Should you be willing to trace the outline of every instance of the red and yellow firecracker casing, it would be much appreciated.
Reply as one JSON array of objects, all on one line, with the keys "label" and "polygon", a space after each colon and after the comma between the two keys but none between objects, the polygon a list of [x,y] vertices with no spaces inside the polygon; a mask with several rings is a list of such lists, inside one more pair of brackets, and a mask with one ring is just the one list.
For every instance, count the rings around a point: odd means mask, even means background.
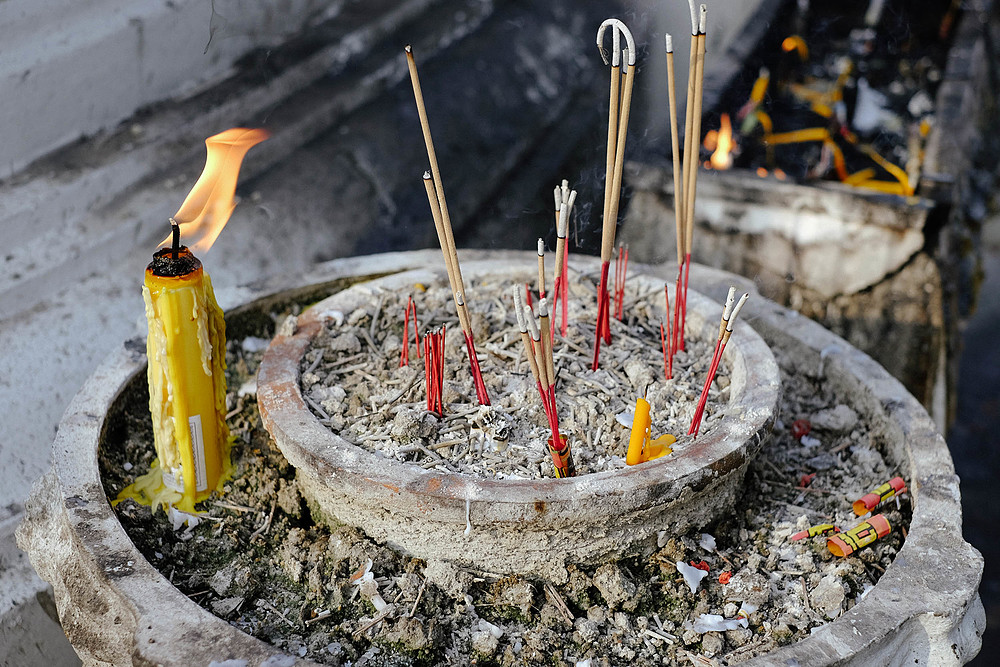
[{"label": "red and yellow firecracker casing", "polygon": [[549,437],[547,442],[549,451],[553,461],[557,478],[563,478],[575,476],[575,466],[573,462],[571,449],[566,435],[560,434],[560,445],[557,447],[553,445],[553,438]]},{"label": "red and yellow firecracker casing", "polygon": [[832,533],[839,533],[840,529],[832,524],[820,524],[794,534],[790,538],[791,542],[813,537],[828,535]]},{"label": "red and yellow firecracker casing", "polygon": [[853,503],[853,510],[857,516],[862,516],[866,514],[882,503],[899,493],[903,493],[906,489],[904,481],[901,477],[895,477],[864,496]]},{"label": "red and yellow firecracker casing", "polygon": [[143,293],[149,330],[147,341],[148,379],[155,446],[165,488],[181,493],[183,498],[173,504],[185,511],[194,511],[194,504],[206,498],[215,490],[228,468],[228,428],[225,421],[225,325],[222,313],[216,301],[209,276],[187,248],[180,247],[179,259],[188,263],[179,275],[157,275],[157,260],[171,264],[169,248],[159,251],[145,273]]},{"label": "red and yellow firecracker casing", "polygon": [[850,530],[836,535],[828,539],[827,546],[832,554],[839,557],[845,557],[870,544],[876,540],[889,534],[892,528],[884,515],[880,514],[874,516]]}]

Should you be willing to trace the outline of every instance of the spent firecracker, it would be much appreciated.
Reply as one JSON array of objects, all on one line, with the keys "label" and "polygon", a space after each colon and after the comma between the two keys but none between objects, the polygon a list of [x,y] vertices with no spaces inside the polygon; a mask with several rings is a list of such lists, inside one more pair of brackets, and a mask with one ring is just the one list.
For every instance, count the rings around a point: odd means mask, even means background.
[{"label": "spent firecracker", "polygon": [[864,496],[853,503],[853,507],[854,513],[858,516],[862,516],[870,512],[879,505],[897,495],[905,492],[906,488],[904,480],[900,477],[895,477]]},{"label": "spent firecracker", "polygon": [[563,478],[575,476],[575,468],[572,457],[572,452],[566,435],[559,434],[559,446],[553,445],[554,441],[552,437],[548,438],[547,442],[549,451],[554,463],[556,478]]},{"label": "spent firecracker", "polygon": [[832,554],[839,557],[845,557],[887,535],[891,532],[891,527],[884,515],[880,514],[872,517],[848,531],[836,534],[828,539],[827,546]]},{"label": "spent firecracker", "polygon": [[820,524],[794,534],[790,538],[791,541],[796,541],[808,538],[827,535],[840,532],[840,528],[835,526],[832,524]]}]

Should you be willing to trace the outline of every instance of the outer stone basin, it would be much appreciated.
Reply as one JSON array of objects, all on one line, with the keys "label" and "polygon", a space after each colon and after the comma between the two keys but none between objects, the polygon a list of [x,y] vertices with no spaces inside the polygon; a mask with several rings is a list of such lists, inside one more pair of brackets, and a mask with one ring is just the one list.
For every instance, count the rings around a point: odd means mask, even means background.
[{"label": "outer stone basin", "polygon": [[[887,444],[884,454],[902,470],[913,496],[913,514],[907,538],[895,560],[864,600],[804,640],[743,663],[749,667],[783,665],[852,667],[963,664],[978,654],[986,618],[978,593],[983,567],[982,555],[963,540],[959,484],[947,445],[920,404],[877,363],[819,325],[754,294],[743,315],[772,348],[781,349],[797,366],[830,382],[878,427]],[[61,624],[85,666],[160,665],[164,667],[188,667],[232,660],[247,667],[316,667],[315,663],[290,656],[242,632],[198,606],[179,591],[143,557],[120,525],[103,492],[97,454],[112,412],[135,382],[145,382],[145,345],[141,339],[131,339],[110,355],[72,400],[61,421],[53,447],[53,468],[38,481],[26,505],[27,520],[18,528],[18,542],[41,577],[52,585]],[[253,322],[269,320],[266,313],[277,303],[308,303],[337,290],[343,281],[437,264],[442,258],[436,250],[334,260],[307,275],[245,288],[219,296],[227,310],[227,324],[234,333],[261,333]],[[694,265],[690,284],[719,300],[731,283],[755,293],[751,282],[729,273]],[[534,253],[462,251],[462,258],[529,262]],[[676,276],[676,265],[670,264],[642,268],[666,281]]]},{"label": "outer stone basin", "polygon": [[[323,515],[362,529],[372,537],[427,561],[443,561],[500,574],[539,574],[561,583],[567,578],[566,563],[591,563],[621,556],[655,543],[658,531],[674,534],[706,525],[732,507],[750,461],[768,439],[781,401],[778,367],[769,348],[750,326],[740,323],[724,353],[731,370],[730,398],[714,428],[666,457],[628,468],[563,479],[508,480],[429,470],[362,449],[327,429],[309,409],[299,390],[302,356],[334,312],[348,314],[378,301],[379,290],[408,291],[414,283],[445,283],[444,271],[415,270],[396,274],[356,285],[318,303],[299,317],[295,333],[274,337],[258,372],[258,401],[263,423],[296,471],[304,493]],[[512,286],[532,279],[537,263],[501,260],[463,263],[467,286],[484,277]],[[722,306],[691,291],[688,300],[687,336],[715,341]],[[640,293],[662,291],[663,279],[632,274],[628,285]],[[496,298],[495,287],[468,290],[469,299]]]}]

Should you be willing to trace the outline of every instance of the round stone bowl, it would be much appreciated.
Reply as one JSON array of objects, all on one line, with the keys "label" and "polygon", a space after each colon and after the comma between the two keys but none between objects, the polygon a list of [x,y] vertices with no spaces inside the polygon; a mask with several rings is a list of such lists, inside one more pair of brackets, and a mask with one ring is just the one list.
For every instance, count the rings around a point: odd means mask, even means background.
[{"label": "round stone bowl", "polygon": [[[691,286],[721,301],[730,283],[754,294],[741,317],[775,350],[780,349],[798,371],[832,384],[837,394],[870,421],[885,444],[884,455],[902,471],[912,495],[913,513],[908,535],[894,562],[862,601],[803,640],[742,663],[747,666],[853,667],[964,664],[979,652],[986,617],[978,593],[983,567],[983,557],[963,539],[959,484],[947,445],[927,413],[905,388],[872,359],[817,324],[755,294],[752,283],[732,274],[696,265],[691,270]],[[145,342],[140,338],[127,340],[99,366],[72,400],[61,420],[52,451],[52,467],[37,483],[25,504],[26,516],[16,536],[38,574],[52,586],[60,623],[86,667],[157,665],[161,667],[318,667],[315,663],[285,653],[245,633],[192,602],[143,557],[120,524],[104,492],[97,455],[106,435],[146,378]],[[338,259],[309,274],[219,293],[233,335],[270,335],[270,313],[290,303],[312,303],[354,282],[441,262],[439,250]],[[534,261],[534,253],[499,251],[462,251],[463,261],[477,259],[526,264]],[[677,273],[675,264],[639,267],[636,271],[671,281]],[[596,270],[595,261],[573,256],[572,268]]]},{"label": "round stone bowl", "polygon": [[[591,563],[631,553],[655,542],[658,531],[677,533],[704,526],[732,507],[749,463],[769,437],[780,401],[780,380],[774,357],[765,342],[747,324],[739,324],[724,353],[731,372],[730,398],[711,429],[662,458],[627,468],[562,479],[509,480],[430,470],[362,449],[329,430],[310,410],[300,392],[300,370],[304,353],[326,322],[377,302],[384,291],[408,293],[414,283],[447,284],[443,271],[409,271],[358,284],[315,305],[299,317],[294,333],[274,336],[258,372],[258,404],[265,427],[296,471],[305,495],[324,517],[361,528],[370,536],[417,557],[500,574],[538,574],[559,582],[567,577],[566,563]],[[535,262],[479,261],[462,264],[467,286],[486,279],[491,286],[467,291],[470,299],[493,299],[513,285],[530,280],[538,268]],[[687,336],[715,341],[722,306],[692,291],[688,299]],[[643,293],[662,293],[664,281],[639,274],[629,278],[630,289]]]}]

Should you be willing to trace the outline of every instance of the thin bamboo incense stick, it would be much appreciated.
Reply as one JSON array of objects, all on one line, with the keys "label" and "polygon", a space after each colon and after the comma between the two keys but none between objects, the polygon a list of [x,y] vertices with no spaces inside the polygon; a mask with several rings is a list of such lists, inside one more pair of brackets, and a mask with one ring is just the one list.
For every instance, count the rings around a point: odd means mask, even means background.
[{"label": "thin bamboo incense stick", "polygon": [[689,178],[686,188],[685,196],[686,222],[686,236],[685,243],[687,255],[692,252],[697,177],[699,162],[700,130],[701,126],[704,85],[704,64],[706,49],[707,6],[702,4],[699,11],[699,33],[697,37],[697,51],[695,63],[694,100],[694,111],[692,119],[692,155]]},{"label": "thin bamboo incense stick", "polygon": [[[608,249],[608,259],[613,246],[619,208],[624,162],[624,155],[634,80],[636,59],[635,52],[635,46],[630,34],[624,26],[621,27],[625,32],[628,45],[627,52],[627,66],[622,73],[623,88],[620,117],[618,124],[618,130],[614,168],[614,177],[611,195],[610,220],[610,240],[612,248]],[[603,228],[607,230],[609,226],[606,220]]]},{"label": "thin bamboo incense stick", "polygon": [[704,396],[700,401],[698,408],[696,410],[696,420],[692,425],[692,430],[689,430],[689,434],[693,434],[696,438],[699,433],[705,407],[707,400],[708,390],[715,377],[725,349],[732,334],[734,324],[749,295],[745,293],[733,309],[725,328],[725,332],[715,359],[709,373],[706,386],[703,391]]},{"label": "thin bamboo incense stick", "polygon": [[681,171],[681,160],[677,120],[676,97],[676,85],[674,69],[674,58],[672,38],[670,34],[665,34],[667,68],[668,94],[672,155],[676,238],[677,250],[677,262],[679,267],[683,262],[684,254],[684,224],[682,216],[683,206],[683,175]]},{"label": "thin bamboo incense stick", "polygon": [[566,237],[563,231],[563,203],[560,202],[557,209],[556,224],[556,251],[554,271],[553,296],[553,333],[555,329],[555,312],[558,308],[558,304],[562,294],[563,263],[566,247]]},{"label": "thin bamboo incense stick", "polygon": [[[598,309],[595,336],[594,358],[592,366],[594,370],[598,369],[601,337],[610,344],[610,307],[608,289],[608,274],[611,255],[613,250],[621,185],[621,177],[624,159],[624,147],[634,79],[635,53],[634,39],[626,26],[619,19],[607,19],[600,26],[597,37],[597,41],[604,63],[609,64],[606,51],[603,46],[603,35],[607,27],[611,27],[613,34],[613,51],[611,62],[611,91],[609,109],[608,139],[601,258],[601,277],[598,290]],[[627,68],[623,74],[619,75],[621,68],[621,37],[623,33],[626,39]],[[622,78],[624,83],[620,108],[618,102],[619,91],[622,87]]]},{"label": "thin bamboo incense stick", "polygon": [[514,308],[523,345],[533,377],[537,383],[539,392],[543,399],[546,414],[548,417],[548,411],[546,395],[543,391],[540,371],[529,332],[525,312],[523,300],[519,286],[514,286],[512,290],[514,299]]},{"label": "thin bamboo incense stick", "polygon": [[405,50],[409,72],[424,141],[430,165],[431,179],[424,175],[424,180],[430,200],[431,188],[427,186],[430,179],[438,206],[431,205],[432,214],[445,258],[453,295],[469,353],[469,359],[478,401],[482,405],[489,405],[490,401],[481,373],[475,350],[474,336],[467,308],[465,291],[444,190],[416,66],[411,47],[407,45]]},{"label": "thin bamboo incense stick", "polygon": [[[537,323],[529,308],[523,310],[532,343],[533,352],[539,372],[540,387],[543,397],[547,407],[548,401],[548,377],[547,370],[545,366],[540,331]],[[546,409],[548,413],[548,407]]]},{"label": "thin bamboo incense stick", "polygon": [[717,367],[717,361],[719,357],[721,345],[735,300],[735,287],[731,286],[729,290],[720,320],[720,324],[718,333],[704,388],[698,402],[689,432],[690,433],[694,431],[696,426],[700,421],[711,382],[714,376],[714,371]]},{"label": "thin bamboo incense stick", "polygon": [[568,181],[564,180],[562,188],[557,188],[560,192],[560,198],[557,202],[557,223],[556,227],[557,239],[554,290],[552,306],[552,337],[554,337],[556,314],[559,308],[560,298],[562,302],[561,335],[567,336],[568,318],[568,230],[569,219],[577,194],[576,190],[569,190]]},{"label": "thin bamboo incense stick", "polygon": [[[457,258],[448,249],[448,244],[439,202],[430,171],[424,171],[423,180],[440,246],[442,251],[453,298],[457,297],[460,293],[459,285],[457,281],[455,264]],[[466,332],[471,324],[467,324],[468,313],[465,309],[457,307],[457,299],[456,306],[461,328]]]},{"label": "thin bamboo incense stick", "polygon": [[[616,26],[613,32],[613,48],[611,64],[611,69],[606,160],[606,170],[604,200],[601,257],[602,263],[609,262],[613,248],[615,225],[611,218],[609,208],[612,197],[611,193],[613,186],[614,162],[617,149],[620,85],[620,63],[621,59],[620,36],[619,31]],[[608,61],[602,45],[604,29],[611,19],[602,23],[598,33],[598,44],[606,66]]]},{"label": "thin bamboo incense stick", "polygon": [[689,55],[689,67],[685,110],[684,143],[682,174],[681,216],[683,233],[684,254],[685,258],[689,250],[686,246],[686,226],[689,204],[687,197],[691,163],[694,153],[693,144],[695,140],[693,131],[694,103],[695,98],[698,27],[697,16],[693,0],[688,0],[691,16],[691,39]]},{"label": "thin bamboo incense stick", "polygon": [[706,378],[706,382],[701,395],[688,433],[697,436],[699,431],[710,388],[714,380],[727,343],[731,336],[735,320],[749,296],[745,293],[734,307],[735,288],[731,286],[724,310],[719,335],[711,364]]},{"label": "thin bamboo incense stick", "polygon": [[666,335],[667,343],[665,353],[666,357],[665,364],[665,376],[667,380],[672,379],[673,341],[670,319],[671,309],[670,311],[669,286],[665,281],[664,287],[666,322]]},{"label": "thin bamboo incense stick", "polygon": [[[543,343],[538,324],[529,309],[524,309],[523,302],[520,306],[529,329],[529,333],[532,343],[529,347],[533,354],[538,371],[538,388],[550,430],[555,440],[558,433],[558,419],[554,407],[554,396],[548,381],[548,376],[543,349]],[[549,447],[558,476],[561,462],[556,452]]]},{"label": "thin bamboo incense stick", "polygon": [[[474,387],[477,395],[478,402],[482,405],[490,405],[490,401],[481,370],[470,325],[468,330],[464,334],[473,380]],[[465,302],[461,295],[456,295],[456,304],[460,309],[465,311],[466,320],[469,321],[469,317]]]},{"label": "thin bamboo incense stick", "polygon": [[538,271],[538,291],[540,299],[544,299],[546,294],[545,283],[544,255],[545,249],[543,238],[538,238],[537,243]]},{"label": "thin bamboo incense stick", "polygon": [[[547,385],[550,389],[554,387],[555,383],[554,366],[551,341],[547,336],[541,337],[542,347],[542,359],[544,363]],[[543,298],[539,302],[539,327],[541,331],[548,331],[550,326],[548,303],[547,299]]]},{"label": "thin bamboo incense stick", "polygon": [[562,307],[561,332],[564,337],[567,335],[568,319],[569,284],[568,265],[569,248],[568,241],[568,231],[569,221],[573,211],[577,194],[576,189],[570,190],[567,202],[565,215],[561,221],[564,240],[564,249],[561,268],[562,274],[561,291]]},{"label": "thin bamboo incense stick", "polygon": [[697,22],[692,3],[689,1],[692,12],[692,48],[688,100],[689,123],[685,129],[686,134],[684,197],[685,242],[685,261],[682,294],[678,327],[678,350],[685,350],[685,330],[687,297],[692,249],[696,194],[696,185],[699,162],[700,133],[703,91],[703,80],[707,17],[707,8],[705,4],[700,5]]},{"label": "thin bamboo incense stick", "polygon": [[[559,422],[555,392],[555,376],[551,340],[547,337],[541,337],[541,343],[548,384],[548,402],[550,413],[550,420],[552,427],[552,437],[549,441],[548,448],[554,463],[556,476],[560,478],[575,476],[575,467],[573,463],[571,448],[565,436],[560,435],[558,426]],[[540,327],[544,332],[549,326],[549,315],[547,299],[540,299],[539,306]]]}]

